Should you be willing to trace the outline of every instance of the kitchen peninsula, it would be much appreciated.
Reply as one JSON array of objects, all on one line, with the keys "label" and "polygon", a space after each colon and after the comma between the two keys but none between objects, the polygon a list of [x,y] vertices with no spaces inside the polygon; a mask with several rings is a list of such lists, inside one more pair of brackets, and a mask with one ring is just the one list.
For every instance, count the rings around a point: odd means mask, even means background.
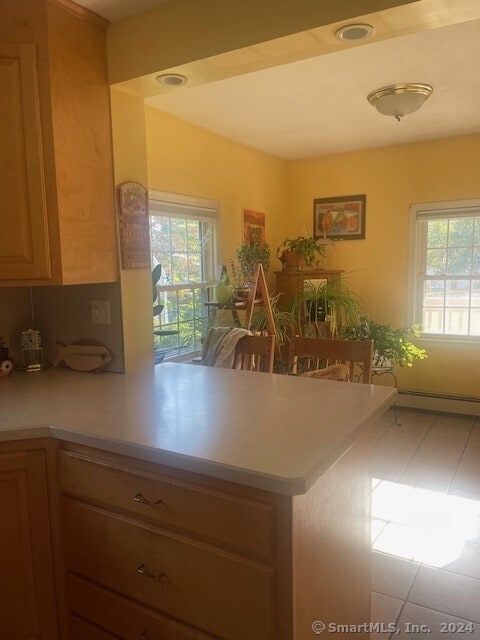
[{"label": "kitchen peninsula", "polygon": [[[50,620],[32,604],[24,637],[145,640],[169,639],[300,640],[314,636],[313,623],[359,624],[369,622],[369,584],[370,426],[395,401],[393,389],[166,363],[148,370],[125,374],[82,374],[63,369],[13,375],[0,385],[0,480],[10,480],[13,467],[23,470],[27,491],[16,507],[28,514],[28,532],[35,538],[34,524],[42,519],[29,500],[28,489],[45,494],[41,498],[50,510],[49,522],[42,522],[43,548],[33,548],[35,568],[45,562],[45,545],[53,545],[53,568],[25,573],[26,593],[38,588],[41,577],[44,598],[52,591]],[[42,632],[58,616],[60,635]],[[0,608],[0,630],[12,610]],[[31,473],[43,471],[46,479],[33,483]]]}]

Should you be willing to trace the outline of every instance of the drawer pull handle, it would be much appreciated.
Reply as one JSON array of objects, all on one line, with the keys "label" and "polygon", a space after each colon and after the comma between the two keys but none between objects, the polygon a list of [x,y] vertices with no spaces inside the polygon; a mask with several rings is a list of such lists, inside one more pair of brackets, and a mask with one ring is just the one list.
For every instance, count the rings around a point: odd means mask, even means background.
[{"label": "drawer pull handle", "polygon": [[150,506],[156,506],[160,505],[165,506],[164,500],[160,499],[156,500],[158,501],[150,501],[145,498],[142,494],[143,493],[137,493],[134,497],[133,499],[135,502]]},{"label": "drawer pull handle", "polygon": [[137,568],[137,573],[141,575],[150,579],[166,579],[166,573],[167,572],[163,571],[158,574],[155,574],[149,571],[143,563]]}]

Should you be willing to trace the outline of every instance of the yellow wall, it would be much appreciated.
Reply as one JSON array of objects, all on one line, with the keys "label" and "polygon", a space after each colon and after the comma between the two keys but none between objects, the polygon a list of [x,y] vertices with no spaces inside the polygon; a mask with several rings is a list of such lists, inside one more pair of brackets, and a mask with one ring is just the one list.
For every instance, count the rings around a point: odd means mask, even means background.
[{"label": "yellow wall", "polygon": [[[151,290],[151,274],[149,270],[121,270],[120,277],[125,371],[131,371],[143,368],[153,363],[152,305]],[[115,185],[127,181],[135,181],[147,185],[146,137],[143,99],[112,88],[111,98]]]},{"label": "yellow wall", "polygon": [[148,159],[148,188],[220,201],[221,218],[218,261],[227,263],[234,256],[235,248],[242,240],[242,210],[246,208],[266,213],[266,238],[272,251],[271,270],[280,268],[280,263],[274,258],[275,250],[285,235],[287,223],[285,217],[287,206],[287,163],[253,149],[231,141],[155,109],[146,106],[147,155]]},{"label": "yellow wall", "polygon": [[[480,134],[357,152],[294,162],[289,165],[289,202],[291,233],[295,233],[301,218],[313,219],[313,198],[365,193],[367,197],[366,240],[337,242],[334,251],[329,253],[328,264],[352,272],[349,277],[350,287],[364,298],[369,315],[379,322],[402,326],[406,325],[409,205],[414,203],[475,198],[480,198],[479,160],[480,156]],[[423,340],[422,345],[428,348],[429,360],[416,363],[411,370],[405,369],[400,372],[400,387],[412,389],[479,396],[478,381],[480,370],[480,348],[464,347],[446,348]]]}]

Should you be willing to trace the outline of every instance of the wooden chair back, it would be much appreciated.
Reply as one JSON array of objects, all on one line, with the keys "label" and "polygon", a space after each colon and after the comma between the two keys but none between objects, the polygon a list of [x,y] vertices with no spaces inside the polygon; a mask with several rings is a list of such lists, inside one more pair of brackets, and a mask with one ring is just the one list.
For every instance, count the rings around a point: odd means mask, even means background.
[{"label": "wooden chair back", "polygon": [[301,363],[302,372],[321,368],[322,363],[324,367],[336,363],[344,363],[349,365],[349,380],[353,382],[355,365],[359,364],[361,371],[362,383],[371,383],[373,344],[372,340],[359,341],[334,339],[308,338],[296,336],[290,341],[289,364],[289,372],[296,373]]},{"label": "wooden chair back", "polygon": [[259,371],[269,373],[273,373],[275,345],[275,335],[263,336],[257,336],[245,336],[237,343],[235,357],[234,368],[252,371]]}]

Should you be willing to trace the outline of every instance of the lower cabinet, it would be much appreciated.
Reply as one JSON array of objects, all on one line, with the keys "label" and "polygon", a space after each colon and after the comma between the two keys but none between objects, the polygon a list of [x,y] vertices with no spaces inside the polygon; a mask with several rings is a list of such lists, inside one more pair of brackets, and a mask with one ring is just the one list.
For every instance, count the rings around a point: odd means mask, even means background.
[{"label": "lower cabinet", "polygon": [[99,640],[105,638],[112,638],[126,640],[214,640],[214,636],[199,632],[171,618],[166,617],[158,613],[109,590],[103,588],[69,572],[67,580],[67,592],[68,598],[74,611],[70,616],[71,640]]},{"label": "lower cabinet", "polygon": [[[370,434],[367,428],[363,436],[301,496],[285,496],[70,443],[61,443],[58,460],[66,588],[71,640],[292,640],[305,640],[312,636],[312,622],[320,620],[327,624],[365,625],[370,619]],[[357,640],[369,640],[367,631],[357,634]]]},{"label": "lower cabinet", "polygon": [[50,540],[49,515],[44,452],[40,450],[0,453],[0,504],[2,508],[0,527],[0,638],[7,640],[56,640],[58,635]]},{"label": "lower cabinet", "polygon": [[[277,581],[273,505],[236,493],[224,492],[225,483],[210,481],[210,485],[195,484],[194,475],[67,444],[68,450],[59,451],[60,486],[63,493],[61,508],[65,565],[67,573],[67,599],[70,611],[71,640],[94,640],[112,637],[127,640],[272,640],[281,637],[274,632],[277,626],[275,596]],[[244,494],[253,495],[253,490],[245,489]],[[237,525],[230,528],[229,520]]]}]

